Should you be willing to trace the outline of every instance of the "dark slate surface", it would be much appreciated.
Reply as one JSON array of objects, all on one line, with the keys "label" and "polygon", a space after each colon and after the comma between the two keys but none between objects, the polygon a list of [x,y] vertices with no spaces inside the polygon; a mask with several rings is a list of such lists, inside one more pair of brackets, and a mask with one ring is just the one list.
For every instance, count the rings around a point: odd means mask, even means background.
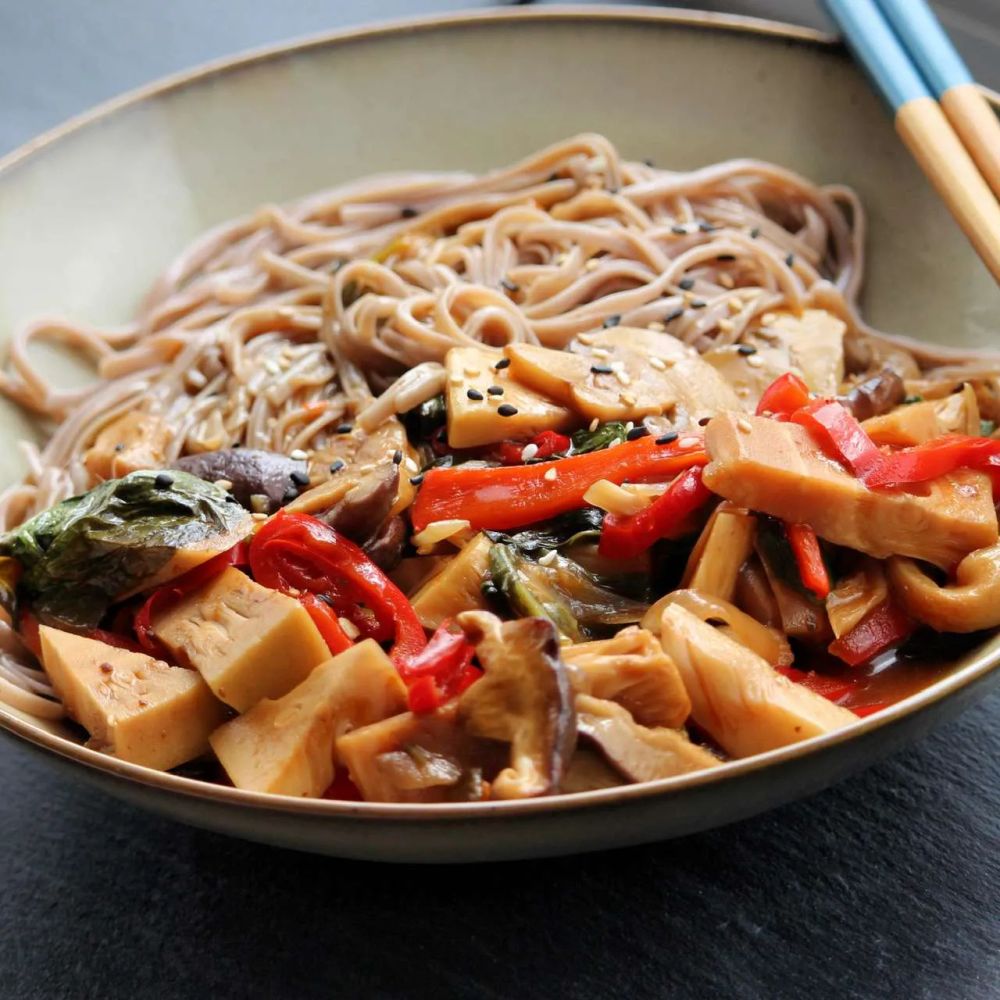
[{"label": "dark slate surface", "polygon": [[[1000,998],[1000,695],[996,695],[916,748],[821,795],[731,827],[678,842],[570,859],[456,869],[387,867],[329,860],[256,846],[177,826],[70,783],[21,750],[0,743],[0,998],[281,997],[541,997],[960,998]],[[369,18],[475,5],[457,0],[378,0],[374,2],[213,0],[214,15],[206,20],[203,1],[78,0],[0,2],[0,153],[90,104],[163,73],[247,46]],[[951,0],[939,6],[973,62],[996,87],[999,59],[987,57],[1000,27],[993,0]],[[816,5],[804,0],[705,0],[703,6],[820,22]]]},{"label": "dark slate surface", "polygon": [[1000,780],[1000,696],[995,695],[912,750],[820,795],[730,827],[669,843],[565,859],[468,867],[402,867],[338,861],[257,846],[178,826],[58,778],[24,749],[5,749],[0,760],[0,884],[3,888],[0,994],[5,997],[519,997],[661,997],[987,998],[1000,996]]}]

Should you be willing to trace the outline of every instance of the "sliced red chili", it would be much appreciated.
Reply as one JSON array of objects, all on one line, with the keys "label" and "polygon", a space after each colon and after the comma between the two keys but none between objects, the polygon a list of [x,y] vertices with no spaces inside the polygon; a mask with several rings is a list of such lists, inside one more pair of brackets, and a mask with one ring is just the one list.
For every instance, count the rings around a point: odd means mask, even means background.
[{"label": "sliced red chili", "polygon": [[879,654],[908,637],[915,630],[915,624],[893,601],[885,601],[870,612],[851,630],[829,645],[829,652],[852,667],[861,666]]},{"label": "sliced red chili", "polygon": [[756,411],[757,415],[767,415],[786,419],[793,413],[809,403],[810,399],[808,387],[800,377],[790,372],[778,377],[766,388],[759,401]]},{"label": "sliced red chili", "polygon": [[823,557],[818,538],[814,530],[807,525],[801,524],[785,523],[785,532],[796,561],[799,575],[803,585],[819,599],[824,600],[829,595],[831,588],[829,576]]}]

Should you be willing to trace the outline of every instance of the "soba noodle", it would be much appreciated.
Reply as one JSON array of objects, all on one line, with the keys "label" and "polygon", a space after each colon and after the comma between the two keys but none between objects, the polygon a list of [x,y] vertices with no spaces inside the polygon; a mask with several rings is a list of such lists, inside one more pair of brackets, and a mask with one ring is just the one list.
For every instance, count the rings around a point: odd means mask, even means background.
[{"label": "soba noodle", "polygon": [[[218,226],[193,243],[165,270],[132,323],[108,331],[64,319],[41,318],[14,333],[0,391],[56,426],[43,449],[28,448],[28,476],[0,498],[0,516],[5,529],[94,484],[82,457],[103,427],[130,410],[159,416],[169,430],[166,458],[238,445],[284,452],[321,449],[345,418],[366,431],[442,391],[444,355],[453,345],[526,341],[559,348],[582,332],[611,323],[665,330],[700,350],[733,343],[766,312],[819,305],[843,317],[852,337],[877,336],[859,319],[856,302],[863,276],[864,215],[855,195],[845,187],[822,187],[769,162],[738,159],[683,173],[623,160],[607,138],[580,134],[506,168],[477,176],[461,173],[412,173],[361,180]],[[45,674],[27,666],[19,638],[5,625],[0,632],[0,698],[30,713],[57,715]],[[84,389],[60,390],[51,384],[29,355],[33,341],[65,343],[94,363],[99,379]],[[926,365],[962,360],[905,343]]]}]

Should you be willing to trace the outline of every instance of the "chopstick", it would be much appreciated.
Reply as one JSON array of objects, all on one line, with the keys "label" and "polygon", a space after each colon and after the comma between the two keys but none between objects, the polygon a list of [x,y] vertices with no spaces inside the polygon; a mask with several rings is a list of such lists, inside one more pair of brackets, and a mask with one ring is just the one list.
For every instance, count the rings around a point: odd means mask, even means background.
[{"label": "chopstick", "polygon": [[910,55],[996,196],[1000,199],[1000,120],[975,83],[967,67],[933,12],[925,0],[877,0],[878,6]]},{"label": "chopstick", "polygon": [[830,14],[838,24],[852,50],[863,65],[894,112],[896,130],[995,278],[1000,284],[1000,204],[897,37],[874,0],[823,0]]}]

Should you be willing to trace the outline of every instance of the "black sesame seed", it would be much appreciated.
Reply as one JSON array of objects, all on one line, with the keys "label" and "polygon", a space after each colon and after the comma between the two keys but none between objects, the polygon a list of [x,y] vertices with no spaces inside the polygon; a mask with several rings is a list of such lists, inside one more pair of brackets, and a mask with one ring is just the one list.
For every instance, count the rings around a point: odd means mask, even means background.
[{"label": "black sesame seed", "polygon": [[504,394],[504,389],[500,386],[496,385],[492,385],[487,388],[487,393],[492,396],[500,396]]},{"label": "black sesame seed", "polygon": [[293,487],[291,487],[285,491],[281,499],[281,504],[284,505],[290,503],[298,497],[299,491]]},{"label": "black sesame seed", "polygon": [[757,239],[761,235],[761,231],[760,227],[753,227],[749,234],[751,239]]},{"label": "black sesame seed", "polygon": [[684,308],[678,308],[665,316],[664,321],[665,323],[669,323],[683,316],[684,312]]},{"label": "black sesame seed", "polygon": [[642,161],[646,166],[651,168],[655,166],[654,162],[651,158],[647,158]]},{"label": "black sesame seed", "polygon": [[689,290],[693,288],[695,283],[694,279],[690,278],[685,278],[678,282],[678,287],[683,290]]},{"label": "black sesame seed", "polygon": [[424,478],[424,474],[421,473],[414,477],[410,477],[409,481],[411,485],[415,486],[419,486],[423,482]]},{"label": "black sesame seed", "polygon": [[350,423],[342,423],[336,427],[336,433],[341,434],[345,434],[350,433],[353,429],[353,425]]},{"label": "black sesame seed", "polygon": [[499,405],[497,411],[499,415],[507,417],[516,415],[518,411],[516,407],[507,403]]},{"label": "black sesame seed", "polygon": [[294,470],[289,477],[293,484],[298,487],[302,487],[308,485],[310,481],[308,474],[299,470]]},{"label": "black sesame seed", "polygon": [[507,278],[503,278],[500,282],[501,287],[507,291],[513,293],[519,291],[520,286]]},{"label": "black sesame seed", "polygon": [[125,446],[123,443],[119,443],[114,446],[114,452],[119,453],[123,451]]},{"label": "black sesame seed", "polygon": [[472,388],[468,389],[466,394],[469,399],[475,401],[482,401],[484,397],[483,393],[475,389]]},{"label": "black sesame seed", "polygon": [[658,445],[667,445],[676,441],[679,436],[678,432],[669,432],[655,439],[655,443]]},{"label": "black sesame seed", "polygon": [[747,356],[753,355],[757,353],[757,349],[755,346],[746,344],[741,344],[737,346],[737,351],[740,355]]},{"label": "black sesame seed", "polygon": [[494,370],[501,370],[505,369],[510,366],[510,359],[505,357],[499,360],[494,366]]},{"label": "black sesame seed", "polygon": [[392,463],[397,466],[400,465],[403,459],[403,455],[402,451],[398,449],[394,451],[392,458]]},{"label": "black sesame seed", "polygon": [[620,188],[616,186],[608,187],[608,192],[613,195],[620,193]]},{"label": "black sesame seed", "polygon": [[328,470],[332,473],[336,473],[345,467],[346,463],[342,459],[338,459],[331,463]]},{"label": "black sesame seed", "polygon": [[785,258],[785,264],[790,268],[794,266],[795,261],[795,257],[794,253],[789,253]]},{"label": "black sesame seed", "polygon": [[157,489],[168,489],[172,487],[174,482],[173,477],[165,473],[158,473],[154,479],[154,487]]},{"label": "black sesame seed", "polygon": [[710,421],[711,417],[707,416],[699,419],[698,421],[698,425],[703,427],[707,425]]},{"label": "black sesame seed", "polygon": [[687,227],[682,224],[676,224],[671,227],[671,232],[676,235],[687,235],[688,231]]},{"label": "black sesame seed", "polygon": [[591,365],[591,372],[595,374],[611,374],[613,370],[610,365],[599,364]]},{"label": "black sesame seed", "polygon": [[400,214],[402,219],[411,219],[418,215],[418,210],[410,206],[402,207]]},{"label": "black sesame seed", "polygon": [[234,504],[238,504],[239,502],[236,497],[231,494],[227,494],[225,499],[227,503]]},{"label": "black sesame seed", "polygon": [[707,306],[707,302],[704,300],[695,300],[690,303],[690,307],[693,309],[702,309]]},{"label": "black sesame seed", "polygon": [[620,314],[612,314],[604,319],[602,325],[605,328],[612,328],[618,326],[620,323],[622,318]]},{"label": "black sesame seed", "polygon": [[626,439],[630,441],[639,439],[646,436],[650,433],[647,427],[640,425],[633,428],[627,432]]},{"label": "black sesame seed", "polygon": [[717,231],[720,227],[716,225],[706,222],[699,222],[699,229],[704,233],[711,233]]},{"label": "black sesame seed", "polygon": [[728,262],[737,260],[735,254],[727,253],[722,254],[718,254],[716,258],[719,261]]}]

